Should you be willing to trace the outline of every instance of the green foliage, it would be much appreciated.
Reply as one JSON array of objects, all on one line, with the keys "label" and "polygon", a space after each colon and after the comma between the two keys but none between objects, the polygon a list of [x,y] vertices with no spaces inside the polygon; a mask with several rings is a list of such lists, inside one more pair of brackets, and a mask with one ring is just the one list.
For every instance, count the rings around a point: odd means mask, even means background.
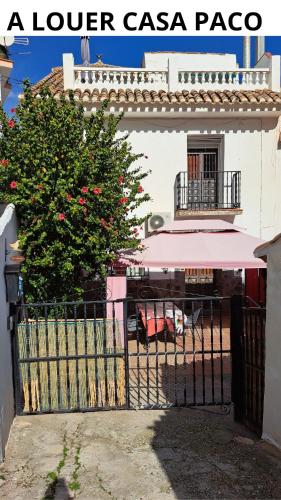
[{"label": "green foliage", "polygon": [[55,470],[47,472],[47,478],[46,476],[47,484],[47,489],[44,495],[43,500],[52,499],[55,497],[56,489],[59,479],[60,474],[65,465],[66,459],[67,459],[69,450],[66,445],[66,441],[67,437],[65,432],[63,439],[63,445],[64,443],[62,457],[57,466]]},{"label": "green foliage", "polygon": [[81,448],[79,445],[76,449],[76,453],[74,459],[74,469],[71,476],[72,480],[69,484],[68,486],[70,490],[74,491],[78,491],[80,488],[80,484],[78,480],[79,474],[79,468],[80,470],[82,463],[81,465],[80,456]]},{"label": "green foliage", "polygon": [[20,224],[19,238],[25,259],[23,269],[26,299],[30,301],[82,298],[81,275],[87,273],[89,278],[106,275],[107,266],[116,260],[120,249],[140,247],[135,227],[145,221],[133,215],[138,207],[150,197],[142,191],[141,181],[147,174],[134,164],[144,155],[134,154],[127,138],[117,133],[121,116],[106,115],[106,101],[95,115],[86,118],[82,106],[77,104],[72,93],[58,100],[45,88],[39,98],[33,97],[29,83],[25,83],[23,100],[17,108],[13,119],[9,119],[0,107],[1,134],[0,139],[0,182],[2,203],[14,203]]}]

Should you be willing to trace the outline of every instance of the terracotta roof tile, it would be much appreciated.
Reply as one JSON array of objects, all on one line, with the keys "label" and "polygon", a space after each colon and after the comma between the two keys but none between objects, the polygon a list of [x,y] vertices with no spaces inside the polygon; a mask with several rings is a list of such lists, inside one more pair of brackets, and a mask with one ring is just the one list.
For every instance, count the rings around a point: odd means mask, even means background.
[{"label": "terracotta roof tile", "polygon": [[[274,92],[268,89],[258,90],[229,90],[219,91],[207,90],[186,90],[171,92],[161,90],[157,91],[153,90],[129,89],[122,88],[114,89],[74,89],[75,99],[87,102],[97,103],[107,99],[111,102],[135,104],[148,103],[160,103],[183,104],[200,105],[204,104],[208,105],[241,104],[281,104],[281,92]],[[52,72],[32,86],[33,94],[38,94],[44,86],[48,87],[54,95],[58,97],[63,94],[68,94],[64,91],[63,80],[63,71],[62,67],[52,68]]]}]

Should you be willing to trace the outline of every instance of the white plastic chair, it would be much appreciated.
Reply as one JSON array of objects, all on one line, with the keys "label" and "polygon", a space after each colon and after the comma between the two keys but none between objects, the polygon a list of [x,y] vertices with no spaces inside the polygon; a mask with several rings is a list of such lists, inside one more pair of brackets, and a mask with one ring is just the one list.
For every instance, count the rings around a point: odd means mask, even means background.
[{"label": "white plastic chair", "polygon": [[202,340],[198,330],[196,327],[201,311],[201,308],[199,308],[194,311],[193,311],[191,315],[187,316],[185,322],[184,321],[184,326],[190,329],[193,335],[194,335],[194,331],[196,332],[199,339],[200,340]]}]

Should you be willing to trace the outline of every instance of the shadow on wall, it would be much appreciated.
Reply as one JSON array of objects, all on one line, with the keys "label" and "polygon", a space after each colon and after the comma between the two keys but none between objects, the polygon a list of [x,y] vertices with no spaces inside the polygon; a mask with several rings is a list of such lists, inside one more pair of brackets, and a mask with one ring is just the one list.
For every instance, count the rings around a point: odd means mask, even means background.
[{"label": "shadow on wall", "polygon": [[[126,120],[124,117],[119,126],[119,132],[133,132],[137,133],[148,132],[157,133],[155,132],[166,133],[184,133],[188,134],[193,129],[200,130],[200,133],[210,135],[217,134],[221,134],[222,121],[220,117],[217,128],[212,119],[209,126],[205,123],[209,120],[197,118],[196,119],[192,118],[187,122],[186,118],[174,118],[171,125],[169,118],[158,118],[148,119],[144,122],[143,120],[135,119]],[[237,120],[237,117],[231,118],[227,117],[224,122],[223,126],[226,133],[231,132],[235,134],[240,133],[252,133],[263,130],[267,132],[276,128],[277,122],[276,118],[265,119],[261,125],[261,118],[254,118],[242,117],[241,120]],[[149,111],[155,111],[155,103]],[[213,110],[221,111],[221,107],[219,106]]]}]

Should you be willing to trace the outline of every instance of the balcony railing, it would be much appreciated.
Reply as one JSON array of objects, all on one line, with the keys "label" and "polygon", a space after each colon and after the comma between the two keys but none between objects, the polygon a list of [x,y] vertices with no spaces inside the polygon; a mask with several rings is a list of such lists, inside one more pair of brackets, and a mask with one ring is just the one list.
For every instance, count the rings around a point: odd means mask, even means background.
[{"label": "balcony railing", "polygon": [[179,71],[178,78],[179,84],[182,88],[189,87],[210,90],[220,89],[245,89],[249,90],[258,88],[263,89],[268,88],[269,84],[269,78],[270,74],[268,69],[240,69],[223,71]]},{"label": "balcony railing", "polygon": [[117,69],[113,68],[103,68],[95,69],[79,67],[75,67],[74,76],[75,74],[75,87],[88,87],[117,89],[120,88],[141,88],[150,90],[166,90],[168,86],[168,71],[150,71],[146,69],[138,68],[133,69],[129,68],[123,68]]},{"label": "balcony railing", "polygon": [[228,209],[240,209],[241,171],[207,171],[198,173],[192,172],[192,176],[186,172],[181,172],[176,176],[175,191],[175,205],[177,210],[202,211]]},{"label": "balcony railing", "polygon": [[270,88],[270,72],[268,68],[258,69],[241,69],[213,71],[192,71],[180,70],[175,75],[165,70],[161,71],[151,70],[140,68],[95,68],[74,66],[73,85],[74,88],[99,88],[114,89],[123,88],[172,91],[172,92],[184,90],[223,90],[230,89],[245,90]]}]

